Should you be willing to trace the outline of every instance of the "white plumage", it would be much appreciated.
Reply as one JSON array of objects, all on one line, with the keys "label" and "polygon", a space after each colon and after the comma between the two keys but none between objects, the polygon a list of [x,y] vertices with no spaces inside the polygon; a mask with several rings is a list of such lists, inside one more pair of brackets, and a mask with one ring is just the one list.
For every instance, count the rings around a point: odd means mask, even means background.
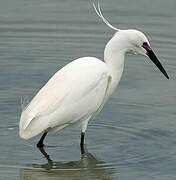
[{"label": "white plumage", "polygon": [[77,59],[68,64],[56,73],[41,89],[23,111],[21,115],[20,124],[20,129],[19,133],[21,138],[27,139],[37,135],[45,131],[37,146],[43,146],[43,141],[48,131],[58,131],[68,126],[75,124],[80,125],[82,134],[81,139],[81,149],[84,154],[84,149],[83,145],[84,141],[84,134],[87,128],[88,122],[102,109],[104,104],[115,90],[121,78],[124,67],[124,62],[126,53],[140,54],[149,57],[165,76],[169,78],[166,72],[155,55],[151,48],[148,40],[142,32],[135,30],[120,30],[111,25],[104,17],[101,12],[99,4],[97,10],[94,4],[94,7],[97,13],[108,26],[116,30],[115,34],[106,45],[104,53],[104,62],[94,57],[85,57]]},{"label": "white plumage", "polygon": [[65,127],[74,123],[83,123],[87,119],[91,118],[101,106],[103,102],[108,86],[110,74],[109,73],[106,65],[101,61],[95,58],[91,57],[86,57],[75,60],[64,67],[53,76],[42,89],[41,89],[22,113],[20,123],[20,136],[26,139],[30,138],[46,130],[52,130],[61,129]]}]

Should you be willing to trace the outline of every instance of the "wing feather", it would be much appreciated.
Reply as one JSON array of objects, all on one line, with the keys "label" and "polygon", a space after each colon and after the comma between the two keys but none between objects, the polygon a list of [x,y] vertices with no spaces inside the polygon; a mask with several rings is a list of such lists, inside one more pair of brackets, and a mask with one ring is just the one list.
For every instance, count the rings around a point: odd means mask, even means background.
[{"label": "wing feather", "polygon": [[108,85],[108,77],[109,77],[106,65],[101,61],[95,58],[86,57],[78,59],[70,63],[56,73],[36,95],[27,107],[22,113],[20,121],[20,136],[24,138],[28,138],[36,135],[49,128],[54,128],[57,126],[64,126],[64,124],[73,123],[90,114],[98,108],[101,104],[105,95],[106,90]]}]

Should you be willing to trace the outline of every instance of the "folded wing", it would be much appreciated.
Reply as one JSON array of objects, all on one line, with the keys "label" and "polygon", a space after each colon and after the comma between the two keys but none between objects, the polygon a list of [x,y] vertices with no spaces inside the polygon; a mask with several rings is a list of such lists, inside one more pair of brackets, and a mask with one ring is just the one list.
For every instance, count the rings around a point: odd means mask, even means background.
[{"label": "folded wing", "polygon": [[89,117],[93,114],[99,109],[103,102],[107,89],[109,80],[109,76],[107,68],[103,62],[95,58],[89,57],[85,57],[76,60],[70,63],[57,72],[36,95],[26,108],[24,110],[21,115],[20,124],[20,137],[27,139],[36,135],[46,130],[49,130],[55,128],[61,129],[71,124],[77,123],[79,121],[83,120],[87,117]]}]

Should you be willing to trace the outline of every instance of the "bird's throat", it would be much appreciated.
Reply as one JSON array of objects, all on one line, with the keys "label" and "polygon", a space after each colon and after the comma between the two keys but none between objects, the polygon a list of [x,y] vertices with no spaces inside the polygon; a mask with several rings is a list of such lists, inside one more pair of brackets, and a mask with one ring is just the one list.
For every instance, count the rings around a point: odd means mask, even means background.
[{"label": "bird's throat", "polygon": [[122,76],[124,68],[124,65],[125,53],[119,52],[120,53],[115,53],[113,54],[112,52],[110,56],[105,56],[105,59],[104,60],[109,70],[110,74],[112,78],[111,84],[109,89],[109,93],[107,94],[111,95],[115,90]]}]

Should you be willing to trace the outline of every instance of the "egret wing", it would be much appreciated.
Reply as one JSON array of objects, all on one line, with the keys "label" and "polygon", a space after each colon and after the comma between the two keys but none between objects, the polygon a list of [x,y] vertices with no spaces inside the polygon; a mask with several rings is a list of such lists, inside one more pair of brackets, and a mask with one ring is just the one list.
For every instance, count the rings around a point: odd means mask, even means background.
[{"label": "egret wing", "polygon": [[108,73],[107,68],[103,62],[95,58],[91,58],[87,57],[78,59],[70,63],[63,68],[54,75],[46,84],[36,95],[31,102],[22,113],[20,123],[20,136],[26,138],[34,136],[43,131],[47,129],[61,126],[65,127],[67,124],[71,124],[76,122],[91,114],[98,110],[102,103],[108,84]]}]

